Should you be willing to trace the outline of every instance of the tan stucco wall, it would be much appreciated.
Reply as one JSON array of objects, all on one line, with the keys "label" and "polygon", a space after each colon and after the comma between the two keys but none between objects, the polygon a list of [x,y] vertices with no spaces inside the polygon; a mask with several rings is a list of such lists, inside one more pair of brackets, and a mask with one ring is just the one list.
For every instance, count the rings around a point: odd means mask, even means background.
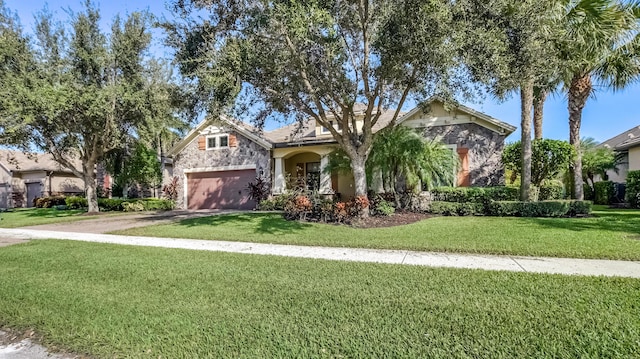
[{"label": "tan stucco wall", "polygon": [[342,174],[338,176],[338,188],[334,190],[341,195],[341,200],[348,200],[355,196],[355,182],[352,174]]},{"label": "tan stucco wall", "polygon": [[314,153],[320,155],[327,155],[336,148],[336,145],[316,145],[312,146],[296,147],[274,148],[273,151],[273,158],[283,158],[287,159],[301,153]]},{"label": "tan stucco wall", "polygon": [[630,148],[629,151],[629,170],[640,170],[640,146],[632,148]]},{"label": "tan stucco wall", "polygon": [[5,167],[0,166],[0,183],[8,183],[10,182],[12,177],[11,173],[4,168]]},{"label": "tan stucco wall", "polygon": [[[84,182],[80,179],[75,176],[71,175],[54,174],[51,179],[51,193],[75,193],[84,192]],[[49,189],[49,184],[48,179],[44,181],[47,192]]]}]

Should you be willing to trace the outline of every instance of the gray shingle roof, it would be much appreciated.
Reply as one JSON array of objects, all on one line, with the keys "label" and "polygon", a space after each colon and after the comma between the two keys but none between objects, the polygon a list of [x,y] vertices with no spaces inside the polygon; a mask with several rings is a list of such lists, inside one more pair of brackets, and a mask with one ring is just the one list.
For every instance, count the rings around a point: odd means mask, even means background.
[{"label": "gray shingle roof", "polygon": [[625,149],[633,146],[634,144],[639,143],[638,140],[640,140],[640,125],[630,129],[599,144],[599,147],[606,147],[614,149]]},{"label": "gray shingle roof", "polygon": [[[48,171],[71,172],[70,170],[64,167],[53,159],[53,157],[49,154],[40,153],[26,154],[20,151],[6,150],[0,150],[0,163],[9,170],[15,172],[38,171]],[[81,162],[77,159],[72,162],[78,169],[81,168]]]}]

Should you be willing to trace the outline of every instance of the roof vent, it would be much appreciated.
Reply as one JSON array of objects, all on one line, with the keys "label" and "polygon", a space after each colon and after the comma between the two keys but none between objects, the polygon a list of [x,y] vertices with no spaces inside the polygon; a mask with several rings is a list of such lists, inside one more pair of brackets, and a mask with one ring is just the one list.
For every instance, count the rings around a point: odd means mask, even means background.
[{"label": "roof vent", "polygon": [[629,139],[631,139],[635,138],[634,134],[633,133],[629,133],[628,135]]}]

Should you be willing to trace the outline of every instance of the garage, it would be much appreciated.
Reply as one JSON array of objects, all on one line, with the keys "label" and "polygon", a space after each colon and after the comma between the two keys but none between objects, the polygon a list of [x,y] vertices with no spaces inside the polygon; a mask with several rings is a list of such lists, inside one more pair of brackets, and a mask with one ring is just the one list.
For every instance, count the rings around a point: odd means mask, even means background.
[{"label": "garage", "polygon": [[247,187],[248,183],[254,180],[256,176],[256,169],[250,169],[248,170],[236,170],[204,172],[187,173],[187,189],[186,189],[188,209],[242,209],[249,210],[255,208],[255,202],[249,198]]}]

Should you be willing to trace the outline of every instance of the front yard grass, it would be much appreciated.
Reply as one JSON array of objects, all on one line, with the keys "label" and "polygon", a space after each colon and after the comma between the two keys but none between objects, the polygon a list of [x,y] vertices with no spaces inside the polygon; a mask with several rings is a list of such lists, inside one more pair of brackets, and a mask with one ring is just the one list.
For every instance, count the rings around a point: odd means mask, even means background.
[{"label": "front yard grass", "polygon": [[0,213],[0,228],[12,228],[36,225],[75,221],[93,217],[85,216],[78,216],[82,213],[87,211],[79,210],[58,210],[54,208],[39,208],[35,209],[16,209],[6,212]]},{"label": "front yard grass", "polygon": [[79,353],[102,357],[197,358],[347,357],[462,358],[474,357],[499,358],[630,358],[640,356],[640,279],[585,277],[419,267],[330,261],[48,240],[0,248],[0,326],[20,330],[34,329],[43,336],[44,343]]},{"label": "front yard grass", "polygon": [[640,260],[640,210],[615,210],[597,207],[592,218],[517,218],[495,217],[435,217],[408,225],[385,228],[357,229],[346,226],[285,221],[280,214],[266,214],[254,213],[225,215],[185,220],[177,223],[130,229],[113,233],[132,235],[234,241],[321,246],[416,250],[511,255]]},{"label": "front yard grass", "polygon": [[[6,212],[0,212],[0,228],[16,228],[20,227],[69,222],[83,220],[96,219],[101,217],[93,215],[89,216],[85,214],[87,209],[79,210],[58,210],[54,208],[32,208],[28,209],[16,209]],[[119,215],[134,214],[131,212],[110,212],[108,213],[101,213],[100,216],[115,216]]]}]

